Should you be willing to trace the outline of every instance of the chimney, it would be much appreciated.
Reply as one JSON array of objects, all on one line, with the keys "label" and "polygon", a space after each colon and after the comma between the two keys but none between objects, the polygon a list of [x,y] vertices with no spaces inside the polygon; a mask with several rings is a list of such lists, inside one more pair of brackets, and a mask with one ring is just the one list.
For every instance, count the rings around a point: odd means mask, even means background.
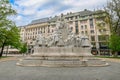
[{"label": "chimney", "polygon": [[63,17],[63,13],[61,13],[61,17]]},{"label": "chimney", "polygon": [[69,13],[66,14],[69,15]]},{"label": "chimney", "polygon": [[69,13],[72,14],[72,12]]},{"label": "chimney", "polygon": [[84,11],[87,11],[87,9],[84,9]]}]

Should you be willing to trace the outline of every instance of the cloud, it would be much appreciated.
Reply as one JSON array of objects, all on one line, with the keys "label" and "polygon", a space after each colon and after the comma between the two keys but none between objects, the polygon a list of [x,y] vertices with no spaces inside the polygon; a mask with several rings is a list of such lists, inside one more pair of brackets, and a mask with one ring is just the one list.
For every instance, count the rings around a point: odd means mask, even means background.
[{"label": "cloud", "polygon": [[41,18],[53,16],[63,13],[72,12],[70,11],[74,12],[79,11],[86,9],[94,10],[94,9],[103,7],[103,6],[106,2],[108,0],[15,0],[13,3],[11,0],[13,8],[16,9],[16,10],[18,14],[16,18],[15,19],[16,24],[19,25],[23,25],[27,24],[33,20]]},{"label": "cloud", "polygon": [[15,4],[19,4],[19,6],[27,7],[34,6],[36,7],[36,4],[38,6],[39,5],[40,6],[47,2],[49,0],[16,0],[15,3]]},{"label": "cloud", "polygon": [[21,17],[20,15],[16,17],[16,20],[20,20],[18,21],[22,20],[22,15]]}]

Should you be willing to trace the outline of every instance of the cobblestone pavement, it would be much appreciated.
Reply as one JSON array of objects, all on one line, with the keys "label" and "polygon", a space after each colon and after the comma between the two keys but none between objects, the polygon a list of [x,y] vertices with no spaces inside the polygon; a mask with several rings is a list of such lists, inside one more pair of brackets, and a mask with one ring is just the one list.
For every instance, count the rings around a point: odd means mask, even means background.
[{"label": "cobblestone pavement", "polygon": [[16,66],[16,62],[18,61],[2,61],[4,62],[0,62],[0,80],[120,80],[120,63],[117,63],[109,62],[110,64],[110,66],[104,67],[86,67],[70,68],[63,67],[61,68],[56,68],[40,67],[24,67]]}]

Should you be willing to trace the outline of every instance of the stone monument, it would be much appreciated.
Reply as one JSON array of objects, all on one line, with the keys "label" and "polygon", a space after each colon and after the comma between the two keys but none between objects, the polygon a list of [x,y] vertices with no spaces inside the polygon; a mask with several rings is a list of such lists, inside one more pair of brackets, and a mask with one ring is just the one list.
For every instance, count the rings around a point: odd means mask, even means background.
[{"label": "stone monument", "polygon": [[39,66],[56,67],[72,67],[89,66],[106,66],[109,64],[105,62],[106,61],[94,57],[91,53],[91,44],[88,37],[84,35],[75,35],[64,22],[61,17],[57,19],[56,26],[56,27],[54,32],[47,38],[46,38],[40,34],[39,35],[36,40],[36,43],[34,47],[34,53],[28,57],[25,58],[20,60],[17,64],[17,65],[24,66]]}]

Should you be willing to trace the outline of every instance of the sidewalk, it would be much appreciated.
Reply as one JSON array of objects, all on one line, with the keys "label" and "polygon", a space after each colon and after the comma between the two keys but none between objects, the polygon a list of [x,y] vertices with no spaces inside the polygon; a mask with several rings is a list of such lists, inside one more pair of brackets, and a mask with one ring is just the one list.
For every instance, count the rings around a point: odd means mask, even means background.
[{"label": "sidewalk", "polygon": [[1,57],[0,62],[7,61],[16,60],[20,59],[17,57],[8,57],[4,58],[2,58]]},{"label": "sidewalk", "polygon": [[107,61],[120,63],[120,59],[116,59],[110,58],[99,58],[101,59],[105,59]]},{"label": "sidewalk", "polygon": [[115,59],[105,58],[106,61],[115,62],[120,63],[120,59]]},{"label": "sidewalk", "polygon": [[2,55],[5,56],[7,57],[6,58],[2,58],[1,57],[0,62],[7,61],[16,60],[20,60],[19,59],[27,56],[30,56],[25,54],[24,53],[24,57],[23,54],[9,54],[6,56],[7,55],[5,54]]},{"label": "sidewalk", "polygon": [[[23,57],[31,55],[32,54],[7,54],[7,56],[12,57]],[[6,56],[6,54],[3,54],[3,56]]]}]

